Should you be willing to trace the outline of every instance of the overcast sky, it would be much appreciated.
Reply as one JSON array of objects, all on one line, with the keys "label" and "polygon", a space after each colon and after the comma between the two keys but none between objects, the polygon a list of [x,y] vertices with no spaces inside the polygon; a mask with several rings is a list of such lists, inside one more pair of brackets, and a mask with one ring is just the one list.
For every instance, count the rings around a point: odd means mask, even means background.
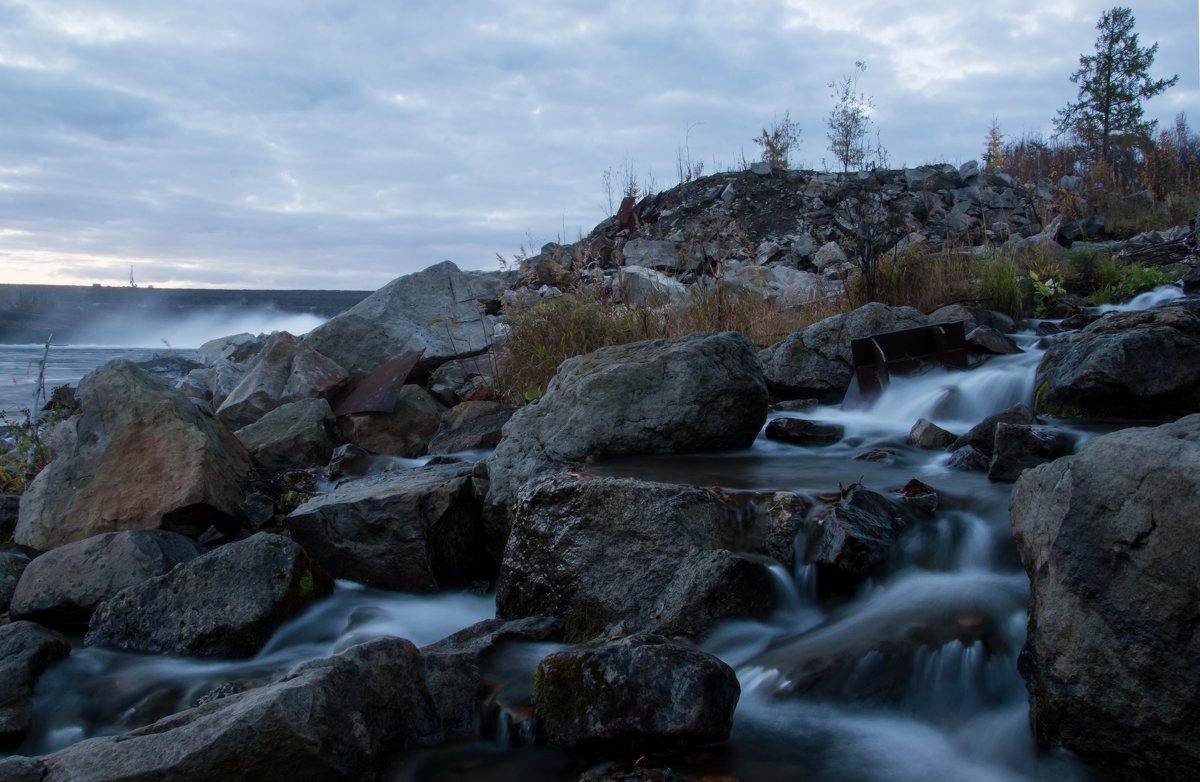
[{"label": "overcast sky", "polygon": [[[375,289],[395,277],[449,258],[464,268],[497,268],[495,256],[588,231],[608,214],[601,174],[629,167],[663,189],[677,183],[676,152],[685,145],[710,174],[758,157],[752,137],[787,110],[803,129],[803,141],[792,167],[821,168],[828,157],[824,120],[831,106],[828,83],[867,61],[860,88],[874,98],[881,139],[894,165],[977,159],[993,116],[1006,134],[1049,130],[1056,110],[1077,95],[1069,79],[1081,53],[1093,51],[1096,20],[1109,4],[1079,0],[753,0],[710,2],[250,0],[0,0],[0,282],[126,284],[131,266],[140,285],[210,287]],[[1168,123],[1181,110],[1200,128],[1198,1],[1189,0],[1131,1],[1143,45],[1159,41],[1156,75],[1180,75],[1180,84],[1147,104],[1148,113]]]}]

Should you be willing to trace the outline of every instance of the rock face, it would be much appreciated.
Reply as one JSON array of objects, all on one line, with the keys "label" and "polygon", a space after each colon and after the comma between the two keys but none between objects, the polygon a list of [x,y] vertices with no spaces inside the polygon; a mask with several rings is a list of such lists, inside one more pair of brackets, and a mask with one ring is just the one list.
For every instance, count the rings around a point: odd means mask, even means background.
[{"label": "rock face", "polygon": [[929,450],[947,448],[956,438],[954,434],[940,427],[928,419],[920,418],[910,431],[908,438],[909,443],[919,448]]},{"label": "rock face", "polygon": [[344,438],[354,444],[377,453],[407,457],[416,457],[426,454],[429,443],[439,430],[447,409],[431,394],[419,385],[406,383],[398,393],[394,409],[389,413],[360,413],[342,416],[339,420],[339,427]]},{"label": "rock face", "polygon": [[634,753],[644,750],[678,750],[728,739],[740,689],[735,672],[722,661],[699,650],[671,643],[658,636],[638,634],[595,648],[581,646],[546,656],[537,667],[534,701],[541,730],[549,744],[575,750],[604,750]]},{"label": "rock face", "polygon": [[808,541],[806,561],[818,565],[818,579],[822,590],[848,591],[868,577],[887,560],[901,531],[908,525],[908,519],[898,506],[883,495],[858,487],[840,501],[816,512],[806,524]]},{"label": "rock face", "polygon": [[491,486],[487,501],[490,506],[509,507],[523,483],[564,466],[600,456],[647,453],[680,453],[749,447],[767,417],[767,389],[751,343],[738,333],[726,332],[635,343],[603,349],[564,361],[539,402],[519,410],[504,427],[502,439],[489,462]]},{"label": "rock face", "polygon": [[1069,454],[1073,447],[1073,438],[1066,433],[1051,427],[1043,426],[1001,423],[996,426],[993,455],[988,468],[988,479],[999,482],[1014,482],[1024,470]]},{"label": "rock face", "polygon": [[309,602],[332,591],[332,580],[312,564],[298,544],[280,536],[261,532],[245,540],[223,546],[169,572],[129,588],[102,603],[93,616],[84,643],[132,651],[216,657],[249,657],[258,651],[283,621],[302,610]]},{"label": "rock face", "polygon": [[235,435],[251,453],[255,460],[269,469],[276,470],[308,467],[327,464],[338,442],[335,418],[326,399],[314,398],[284,404],[267,413],[257,421],[236,431]]},{"label": "rock face", "polygon": [[446,454],[475,449],[494,448],[500,441],[502,428],[515,412],[514,408],[504,403],[492,401],[474,401],[461,403],[449,411],[435,436],[429,443],[428,450],[430,454]]},{"label": "rock face", "polygon": [[9,605],[23,571],[29,564],[29,557],[18,551],[0,550],[0,615],[9,610]]},{"label": "rock face", "polygon": [[1038,411],[1063,416],[1159,416],[1200,411],[1200,317],[1177,305],[1141,311],[1110,313],[1077,332],[1060,336],[1048,349],[1039,368],[1036,381],[1035,407]]},{"label": "rock face", "polygon": [[192,540],[176,533],[159,530],[133,530],[99,535],[59,547],[33,560],[26,569],[14,594],[10,612],[13,618],[28,619],[48,624],[68,624],[85,623],[99,604],[124,589],[169,572],[177,565],[199,556],[200,551]]},{"label": "rock face", "polygon": [[989,416],[953,441],[949,447],[953,454],[949,466],[964,470],[987,471],[995,451],[996,430],[1000,424],[1032,425],[1037,423],[1037,419],[1032,409],[1026,404],[1018,404]]},{"label": "rock face", "polygon": [[[8,748],[19,744],[29,729],[32,716],[32,698],[35,685],[50,664],[69,655],[70,646],[63,636],[31,622],[20,621],[0,626],[0,748]],[[0,770],[0,779],[5,777]]]},{"label": "rock face", "polygon": [[114,361],[82,379],[78,391],[83,411],[57,427],[52,445],[53,460],[36,478],[23,496],[14,541],[41,551],[106,532],[130,529],[165,529],[195,536],[210,526],[233,528],[251,462],[245,449],[221,422],[200,410],[192,400],[126,360]]},{"label": "rock face", "polygon": [[879,333],[924,325],[929,321],[921,312],[909,307],[892,307],[879,303],[870,303],[851,312],[833,316],[813,324],[802,331],[793,333],[781,342],[760,351],[759,356],[765,376],[773,393],[790,398],[813,397],[827,403],[841,402],[852,380],[851,340]]},{"label": "rock face", "polygon": [[398,278],[369,296],[358,304],[310,332],[304,339],[317,350],[353,374],[369,373],[385,361],[408,351],[425,349],[421,366],[434,367],[457,356],[481,352],[489,345],[492,318],[482,314],[476,299],[494,299],[504,279],[501,275],[460,271],[453,263],[446,261],[419,272]]},{"label": "rock face", "polygon": [[776,601],[771,574],[762,563],[733,554],[742,535],[732,505],[715,492],[693,487],[649,483],[627,479],[593,478],[566,472],[531,486],[517,503],[497,585],[497,616],[511,618],[545,613],[564,619],[569,637],[589,639],[617,621],[632,630],[702,637],[718,620],[736,616],[766,616]]},{"label": "rock face", "polygon": [[1200,739],[1194,716],[1200,712],[1200,668],[1194,663],[1200,654],[1200,550],[1195,541],[1200,492],[1200,415],[1193,415],[1162,427],[1129,429],[1088,441],[1076,454],[1024,472],[1015,485],[1010,504],[1014,534],[1031,584],[1028,637],[1020,668],[1027,681],[1037,738],[1043,745],[1061,745],[1113,767],[1130,779],[1185,779],[1200,766]]},{"label": "rock face", "polygon": [[265,414],[284,404],[326,396],[332,393],[347,380],[346,371],[336,363],[315,350],[310,344],[286,332],[276,332],[270,336],[258,354],[250,361],[245,374],[217,409],[217,416],[233,429],[241,428],[257,421]]},{"label": "rock face", "polygon": [[396,473],[387,473],[353,482],[300,506],[286,519],[289,532],[330,575],[392,590],[423,593],[467,586],[478,579],[491,580],[496,565],[487,554],[480,505],[472,490],[473,463],[433,465]]}]

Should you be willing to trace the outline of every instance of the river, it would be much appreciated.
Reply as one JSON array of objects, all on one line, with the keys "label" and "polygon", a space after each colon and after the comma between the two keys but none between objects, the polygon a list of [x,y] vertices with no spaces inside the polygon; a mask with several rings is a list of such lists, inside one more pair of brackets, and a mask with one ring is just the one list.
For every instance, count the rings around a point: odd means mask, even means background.
[{"label": "river", "polygon": [[[847,436],[835,446],[805,447],[770,442],[761,435],[747,451],[697,456],[631,458],[596,466],[596,472],[741,490],[819,493],[857,482],[879,492],[894,491],[914,477],[938,490],[942,507],[931,521],[904,534],[897,569],[840,603],[818,603],[810,569],[776,570],[782,606],[768,622],[724,622],[702,646],[735,668],[743,689],[731,740],[722,747],[688,755],[675,768],[699,775],[727,775],[743,780],[1043,780],[1061,782],[1090,779],[1088,769],[1064,752],[1037,753],[1031,738],[1025,689],[1015,663],[1024,640],[1028,583],[1012,543],[1007,507],[1011,487],[946,467],[946,453],[919,450],[905,443],[908,430],[922,416],[958,433],[1012,403],[1029,402],[1040,350],[1034,335],[1018,335],[1024,354],[995,358],[970,372],[936,371],[894,381],[872,406],[852,411],[820,406],[802,417],[844,424]],[[459,594],[416,596],[379,592],[341,581],[333,595],[286,624],[259,655],[249,661],[200,661],[79,647],[45,674],[36,692],[34,729],[18,754],[43,754],[91,736],[122,732],[182,709],[224,682],[242,687],[263,682],[303,661],[323,657],[370,638],[397,634],[424,645],[494,614],[494,597]],[[415,755],[401,774],[405,780],[576,779],[581,769],[573,758],[545,747],[523,747],[503,730],[504,744],[481,743]],[[535,645],[512,651],[510,670],[516,690],[528,692],[533,666],[553,646]],[[0,348],[0,367],[4,372],[26,360],[28,348]],[[52,355],[74,355],[76,370],[98,356],[52,349]],[[1132,306],[1147,306],[1175,295],[1168,290]],[[1072,429],[1079,441],[1095,434],[1094,427]],[[854,459],[869,451],[890,453],[879,460]],[[915,635],[935,642],[909,643]]]}]

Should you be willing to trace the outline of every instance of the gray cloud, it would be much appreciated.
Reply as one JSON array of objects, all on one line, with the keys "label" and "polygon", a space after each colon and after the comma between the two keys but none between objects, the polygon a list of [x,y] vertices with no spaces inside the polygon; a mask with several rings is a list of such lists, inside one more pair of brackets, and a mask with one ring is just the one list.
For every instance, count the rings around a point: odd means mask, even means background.
[{"label": "gray cloud", "polygon": [[[630,163],[643,178],[651,169],[660,188],[674,184],[676,150],[685,143],[710,171],[757,157],[751,137],[786,110],[804,127],[797,165],[822,166],[830,82],[866,58],[862,88],[875,98],[878,123],[894,164],[976,158],[993,116],[1005,132],[1048,131],[1056,109],[1075,96],[1067,77],[1092,44],[1102,3],[1001,0],[984,5],[916,0],[898,6],[876,0],[744,2],[367,3],[338,0],[317,4],[262,0],[162,3],[155,0],[0,0],[0,275],[6,280],[121,283],[132,263],[141,282],[180,285],[370,288],[448,257],[465,267],[494,267],[496,254],[588,230],[605,215],[601,172]],[[1181,84],[1149,105],[1163,119],[1198,104],[1196,10],[1189,3],[1133,2],[1143,42],[1160,41],[1158,71],[1181,74]]]}]

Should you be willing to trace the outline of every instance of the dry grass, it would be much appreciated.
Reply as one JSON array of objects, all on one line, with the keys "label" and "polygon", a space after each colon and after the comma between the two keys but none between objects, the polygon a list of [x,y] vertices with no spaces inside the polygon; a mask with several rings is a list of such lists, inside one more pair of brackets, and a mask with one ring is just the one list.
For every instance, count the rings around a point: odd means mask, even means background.
[{"label": "dry grass", "polygon": [[844,299],[824,299],[796,308],[781,309],[775,302],[752,291],[731,292],[719,285],[705,292],[695,287],[694,300],[688,306],[640,307],[618,304],[594,290],[586,289],[537,303],[530,307],[506,313],[510,330],[497,351],[497,390],[509,403],[522,404],[540,397],[562,361],[573,356],[585,354],[601,347],[648,339],[676,337],[698,332],[739,331],[759,347],[765,347],[810,324],[846,309]]},{"label": "dry grass", "polygon": [[[935,251],[923,242],[910,245],[899,253],[889,253],[879,259],[876,280],[878,301],[894,306],[907,305],[928,313],[944,305],[970,297],[971,261],[966,252],[950,248]],[[864,303],[861,288],[852,287],[852,302]]]}]

